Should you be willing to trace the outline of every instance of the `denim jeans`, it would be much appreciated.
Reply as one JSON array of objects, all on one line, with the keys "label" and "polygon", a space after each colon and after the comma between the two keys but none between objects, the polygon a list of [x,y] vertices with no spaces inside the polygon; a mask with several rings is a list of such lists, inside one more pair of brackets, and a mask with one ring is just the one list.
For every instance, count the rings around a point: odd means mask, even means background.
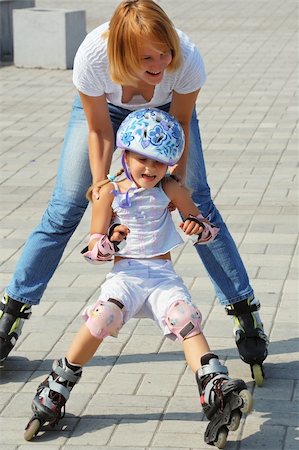
[{"label": "denim jeans", "polygon": [[[87,207],[86,192],[91,183],[91,175],[88,156],[88,130],[85,115],[79,97],[75,98],[63,145],[54,191],[52,196],[39,224],[33,231],[27,240],[11,281],[6,290],[7,294],[14,299],[25,303],[34,305],[39,303],[48,283],[57,267],[68,242],[79,223]],[[253,294],[246,271],[234,242],[220,214],[213,203],[207,182],[199,129],[195,110],[194,110],[191,123],[189,157],[187,171],[187,184],[193,191],[192,198],[201,211],[203,215],[220,228],[220,232],[214,242],[205,245],[197,246],[196,249],[213,283],[218,298],[221,304],[225,305],[237,302],[247,298]],[[122,121],[130,111],[113,105],[108,105],[115,133]],[[162,105],[161,109],[168,110],[170,105]]]}]

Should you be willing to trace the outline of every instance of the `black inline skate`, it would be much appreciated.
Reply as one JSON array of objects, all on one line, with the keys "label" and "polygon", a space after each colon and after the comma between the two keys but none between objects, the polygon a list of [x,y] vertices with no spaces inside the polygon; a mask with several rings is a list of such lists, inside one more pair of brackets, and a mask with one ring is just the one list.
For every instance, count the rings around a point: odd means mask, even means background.
[{"label": "black inline skate", "polygon": [[209,421],[210,421],[205,432],[204,439],[207,444],[216,446],[221,449],[225,447],[227,440],[228,432],[237,430],[243,413],[247,413],[251,411],[253,402],[251,394],[247,389],[245,382],[239,379],[233,380],[228,377],[228,371],[226,366],[222,365],[216,355],[212,354],[206,354],[201,359],[202,366],[196,374],[196,378],[200,394],[200,401],[204,412]]},{"label": "black inline skate", "polygon": [[78,383],[82,374],[82,370],[81,366],[70,365],[66,358],[58,360],[54,361],[50,375],[38,386],[37,392],[33,400],[32,405],[33,416],[32,416],[25,429],[24,438],[28,441],[32,440],[39,432],[44,424],[48,423],[54,427],[65,414],[65,404],[69,397],[71,391],[77,382]]},{"label": "black inline skate", "polygon": [[260,308],[259,300],[252,298],[230,305],[225,308],[228,315],[232,315],[234,320],[234,328],[233,330],[240,357],[244,362],[250,365],[252,378],[255,380],[256,385],[260,386],[263,384],[264,376],[263,362],[266,358],[268,354],[268,340],[266,335],[258,312]]},{"label": "black inline skate", "polygon": [[30,317],[31,313],[31,306],[20,302],[16,301],[5,294],[1,301],[0,306],[0,362],[2,362],[6,359],[8,355],[15,345],[21,333],[24,321]]}]

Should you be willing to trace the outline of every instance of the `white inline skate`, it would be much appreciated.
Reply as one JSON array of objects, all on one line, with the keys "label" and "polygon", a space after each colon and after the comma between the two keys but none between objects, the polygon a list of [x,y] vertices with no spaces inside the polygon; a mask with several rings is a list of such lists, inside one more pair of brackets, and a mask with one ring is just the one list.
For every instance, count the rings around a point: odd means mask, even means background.
[{"label": "white inline skate", "polygon": [[200,394],[200,401],[204,412],[209,421],[208,425],[205,432],[204,439],[207,444],[213,445],[221,449],[225,447],[229,431],[234,431],[238,429],[240,422],[243,413],[250,413],[253,403],[251,394],[247,389],[245,382],[240,379],[233,380],[228,377],[228,371],[226,366],[222,365],[216,355],[209,354],[203,356],[201,360],[202,366],[200,370],[196,373],[196,378]]},{"label": "white inline skate", "polygon": [[32,440],[39,432],[44,424],[48,423],[54,426],[65,415],[65,404],[69,397],[71,391],[75,385],[79,381],[82,374],[82,368],[79,366],[71,366],[65,358],[53,362],[52,371],[49,375],[38,387],[37,392],[33,400],[32,405],[33,414],[25,429],[24,438],[28,441]]}]

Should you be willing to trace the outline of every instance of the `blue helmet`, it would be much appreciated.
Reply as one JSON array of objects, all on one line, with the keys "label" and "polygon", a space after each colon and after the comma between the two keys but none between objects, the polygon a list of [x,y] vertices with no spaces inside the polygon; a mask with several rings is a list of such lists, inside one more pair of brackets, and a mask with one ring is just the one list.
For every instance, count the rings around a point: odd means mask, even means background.
[{"label": "blue helmet", "polygon": [[177,163],[183,154],[184,148],[184,133],[182,127],[176,119],[168,113],[158,109],[152,108],[144,108],[130,113],[125,119],[120,126],[117,133],[116,142],[117,147],[124,150],[128,150],[146,157],[163,163],[171,166]]}]

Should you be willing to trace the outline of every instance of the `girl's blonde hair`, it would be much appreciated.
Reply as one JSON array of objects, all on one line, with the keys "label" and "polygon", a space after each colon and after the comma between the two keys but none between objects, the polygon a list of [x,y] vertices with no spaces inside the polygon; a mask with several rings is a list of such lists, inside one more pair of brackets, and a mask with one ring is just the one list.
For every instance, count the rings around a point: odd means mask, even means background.
[{"label": "girl's blonde hair", "polygon": [[89,202],[93,202],[92,193],[93,189],[98,188],[100,189],[103,186],[109,183],[124,173],[124,169],[122,167],[114,176],[108,175],[107,179],[104,180],[95,184],[91,185],[88,189],[86,193],[86,197]]},{"label": "girl's blonde hair", "polygon": [[140,68],[140,48],[143,42],[156,40],[158,44],[166,45],[171,51],[172,55],[172,60],[167,69],[169,72],[174,71],[181,65],[181,58],[180,41],[177,33],[171,21],[161,7],[152,0],[123,0],[116,9],[110,21],[109,30],[107,33],[108,39],[107,50],[110,67],[110,74],[112,81],[118,84],[127,84],[136,85],[137,79],[135,74]]}]

